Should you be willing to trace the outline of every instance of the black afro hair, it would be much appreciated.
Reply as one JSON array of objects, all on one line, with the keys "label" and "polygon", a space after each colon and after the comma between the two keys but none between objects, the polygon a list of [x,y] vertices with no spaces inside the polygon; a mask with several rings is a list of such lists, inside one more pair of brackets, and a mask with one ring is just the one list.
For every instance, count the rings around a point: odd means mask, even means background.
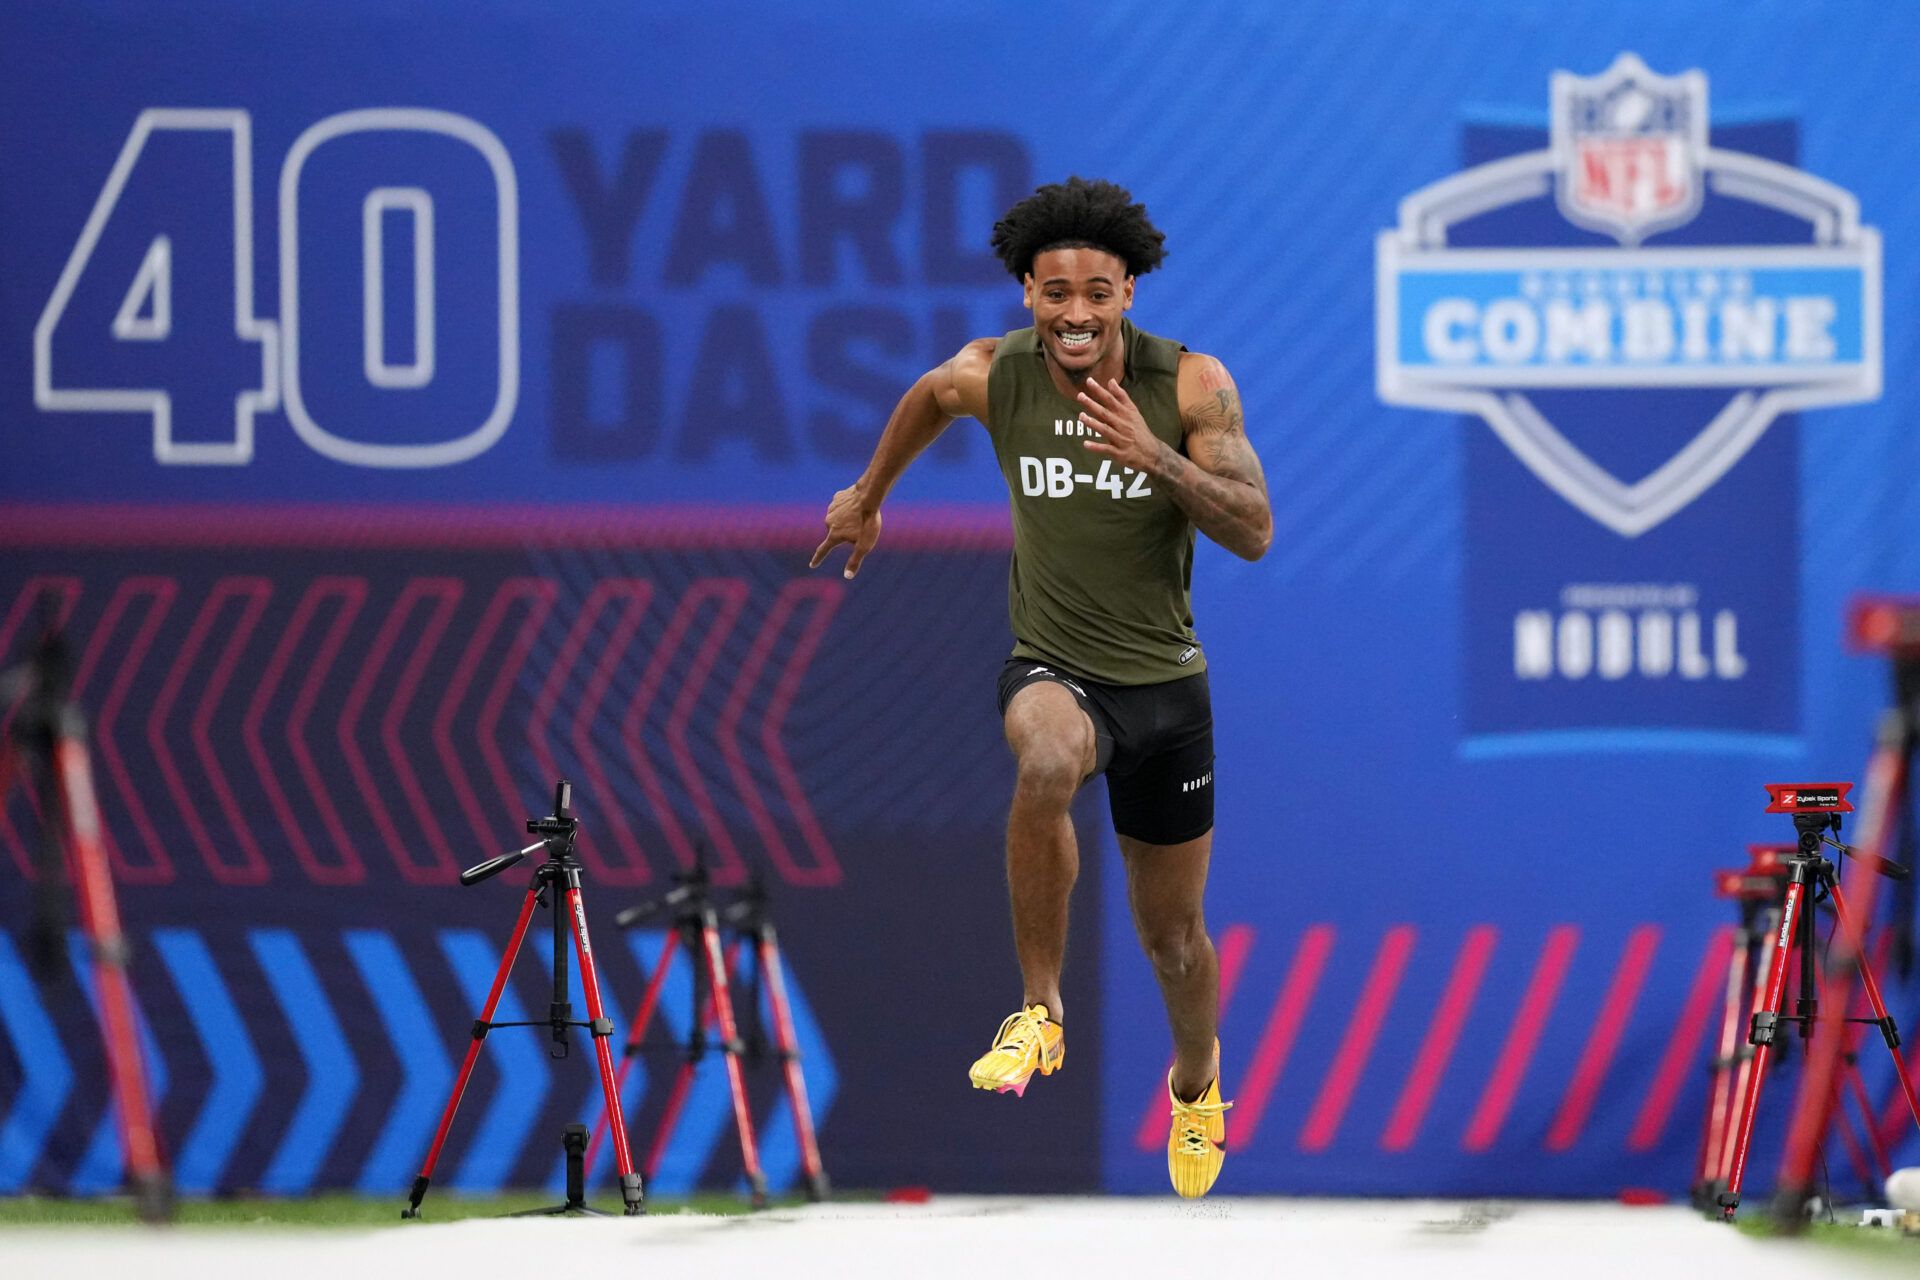
[{"label": "black afro hair", "polygon": [[1025,280],[1038,253],[1055,248],[1096,248],[1122,258],[1130,275],[1144,275],[1163,261],[1165,236],[1151,224],[1143,204],[1134,203],[1129,191],[1111,182],[1070,177],[1064,184],[1047,184],[1013,206],[993,227],[991,241],[995,253],[1016,279]]}]

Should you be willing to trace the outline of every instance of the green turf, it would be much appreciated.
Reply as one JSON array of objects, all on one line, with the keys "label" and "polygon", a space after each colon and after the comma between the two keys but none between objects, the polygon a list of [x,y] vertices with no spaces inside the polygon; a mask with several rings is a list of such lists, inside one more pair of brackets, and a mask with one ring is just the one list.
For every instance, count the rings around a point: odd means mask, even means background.
[{"label": "green turf", "polygon": [[[1859,1209],[1836,1209],[1836,1218],[1852,1219],[1850,1223],[1844,1221],[1811,1223],[1790,1237],[1882,1257],[1910,1261],[1920,1258],[1920,1236],[1909,1236],[1896,1229],[1858,1226]],[[1773,1218],[1762,1210],[1743,1214],[1736,1222],[1736,1228],[1746,1235],[1759,1238],[1789,1238],[1789,1234],[1781,1228]]]},{"label": "green turf", "polygon": [[[176,1224],[190,1227],[278,1227],[299,1228],[415,1226],[399,1217],[407,1199],[403,1193],[381,1199],[342,1194],[292,1198],[183,1199],[177,1207]],[[135,1224],[138,1220],[130,1199],[123,1197],[80,1199],[18,1197],[0,1199],[0,1230],[13,1227],[86,1227]],[[422,1207],[422,1222],[446,1222],[460,1219],[494,1217],[556,1203],[554,1194],[530,1191],[493,1197],[466,1197],[430,1192]],[[697,1213],[734,1215],[751,1212],[745,1198],[737,1196],[712,1195],[648,1201],[649,1214]],[[617,1192],[607,1188],[587,1196],[589,1205],[617,1214],[621,1207]],[[778,1206],[801,1201],[775,1201]]]}]

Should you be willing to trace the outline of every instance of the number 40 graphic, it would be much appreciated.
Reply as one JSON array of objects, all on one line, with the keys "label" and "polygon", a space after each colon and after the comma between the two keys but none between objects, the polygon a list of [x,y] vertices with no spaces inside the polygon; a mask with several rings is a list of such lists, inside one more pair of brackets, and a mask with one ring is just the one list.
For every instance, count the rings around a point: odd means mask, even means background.
[{"label": "number 40 graphic", "polygon": [[[166,464],[245,464],[253,458],[256,414],[283,409],[300,439],[323,456],[354,465],[391,468],[444,466],[468,460],[488,450],[508,428],[517,400],[519,380],[518,188],[510,156],[493,132],[465,116],[428,109],[380,108],[344,112],[321,120],[298,136],[281,167],[278,196],[279,317],[255,314],[251,119],[242,109],[154,109],[137,117],[34,330],[34,395],[40,410],[150,415],[155,459]],[[302,170],[317,151],[356,134],[432,134],[465,143],[483,158],[492,178],[497,219],[497,385],[484,420],[432,424],[436,439],[420,442],[418,402],[396,403],[391,417],[409,423],[409,444],[356,437],[318,422],[302,393],[300,218]],[[208,233],[189,216],[192,195],[168,190],[133,236],[152,236],[117,308],[100,300],[119,291],[117,282],[88,282],[88,271],[151,141],[184,137],[219,146],[230,145],[231,240],[232,330],[231,342],[258,348],[259,367],[232,398],[230,427],[202,422],[176,439],[175,391],[151,385],[153,362],[128,358],[174,339],[187,297],[202,298],[215,263],[203,253],[189,262],[182,238]],[[432,384],[450,362],[437,357],[434,194],[422,186],[379,186],[364,193],[361,224],[362,374],[370,387],[387,392],[415,391]],[[399,212],[412,223],[412,356],[402,363],[389,360],[385,327],[385,215]],[[69,381],[55,377],[55,344],[66,359],[76,351],[98,357],[99,366]],[[199,281],[174,282],[175,267],[203,273]]]}]

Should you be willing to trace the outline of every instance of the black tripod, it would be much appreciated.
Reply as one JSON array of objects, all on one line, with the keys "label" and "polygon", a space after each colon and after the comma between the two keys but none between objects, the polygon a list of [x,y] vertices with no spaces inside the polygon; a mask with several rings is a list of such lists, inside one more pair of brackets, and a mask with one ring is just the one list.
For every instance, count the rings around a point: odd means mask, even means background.
[{"label": "black tripod", "polygon": [[[604,1012],[584,911],[579,863],[572,854],[578,823],[570,808],[571,785],[563,778],[556,786],[554,815],[527,820],[527,830],[542,838],[519,850],[468,868],[458,877],[464,886],[481,883],[544,847],[548,859],[537,867],[482,1011],[472,1026],[472,1039],[424,1165],[414,1183],[403,1218],[417,1218],[435,1166],[486,1035],[496,1026],[543,1026],[552,1029],[551,1057],[568,1056],[570,1028],[585,1027],[592,1037],[608,1116],[614,1137],[616,1165],[627,1216],[643,1213],[642,1180],[633,1168],[609,1047],[613,1024]],[[553,985],[548,1018],[538,1021],[495,1023],[492,1019],[537,904],[552,907]],[[567,1202],[532,1214],[600,1213],[584,1204],[585,1125],[571,1125],[563,1136],[567,1159]],[[575,1021],[569,996],[567,944],[569,921],[581,969],[588,1021]]]}]

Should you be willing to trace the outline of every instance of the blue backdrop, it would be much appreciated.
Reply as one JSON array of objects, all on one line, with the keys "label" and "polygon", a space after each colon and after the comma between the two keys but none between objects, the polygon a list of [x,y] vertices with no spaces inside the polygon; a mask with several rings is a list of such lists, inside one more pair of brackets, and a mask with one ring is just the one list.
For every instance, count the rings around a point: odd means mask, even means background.
[{"label": "blue backdrop", "polygon": [[[857,474],[898,391],[968,338],[1017,326],[1019,293],[984,247],[991,220],[1034,185],[1078,172],[1127,184],[1168,235],[1168,262],[1138,287],[1138,322],[1227,363],[1275,495],[1274,551],[1253,565],[1203,543],[1193,593],[1217,693],[1219,818],[1209,910],[1228,980],[1222,1038],[1235,1147],[1222,1190],[1590,1194],[1689,1180],[1729,912],[1708,874],[1779,831],[1759,814],[1762,781],[1859,776],[1887,674],[1839,642],[1850,593],[1920,588],[1911,281],[1920,214],[1896,154],[1917,101],[1904,77],[1920,14],[1862,4],[1109,4],[1083,15],[1012,5],[845,6],[824,15],[745,1],[694,6],[67,4],[0,15],[0,504],[6,653],[22,651],[31,592],[57,586],[90,653],[107,811],[142,959],[136,980],[171,1080],[161,1120],[203,1186],[403,1185],[441,1069],[386,1031],[429,1003],[456,1052],[469,950],[498,944],[507,908],[446,886],[493,820],[506,840],[553,770],[598,771],[602,884],[648,884],[706,844],[785,883],[783,920],[845,1099],[822,1133],[844,1181],[1159,1189],[1165,1028],[1092,797],[1075,967],[1077,1067],[1016,1104],[951,1087],[1017,990],[996,865],[1008,772],[989,707],[1003,635],[1004,495],[979,428],[958,423],[898,487],[872,568],[844,590],[802,569],[827,497]],[[113,1153],[59,1151],[57,1121],[100,1122],[84,1025],[0,949],[0,1185],[100,1186]],[[251,1067],[219,1061],[248,1004],[337,1009],[343,1030],[253,1038]],[[549,1175],[546,1127],[492,1133],[473,1186]],[[204,1125],[263,1081],[273,1122],[244,1137]],[[732,1178],[716,1128],[682,1177]],[[57,1022],[72,1064],[34,1066],[39,1031]],[[4,835],[24,878],[30,809],[16,801]],[[1065,1144],[998,1120],[1037,1103]],[[18,940],[28,893],[0,920]]]}]

